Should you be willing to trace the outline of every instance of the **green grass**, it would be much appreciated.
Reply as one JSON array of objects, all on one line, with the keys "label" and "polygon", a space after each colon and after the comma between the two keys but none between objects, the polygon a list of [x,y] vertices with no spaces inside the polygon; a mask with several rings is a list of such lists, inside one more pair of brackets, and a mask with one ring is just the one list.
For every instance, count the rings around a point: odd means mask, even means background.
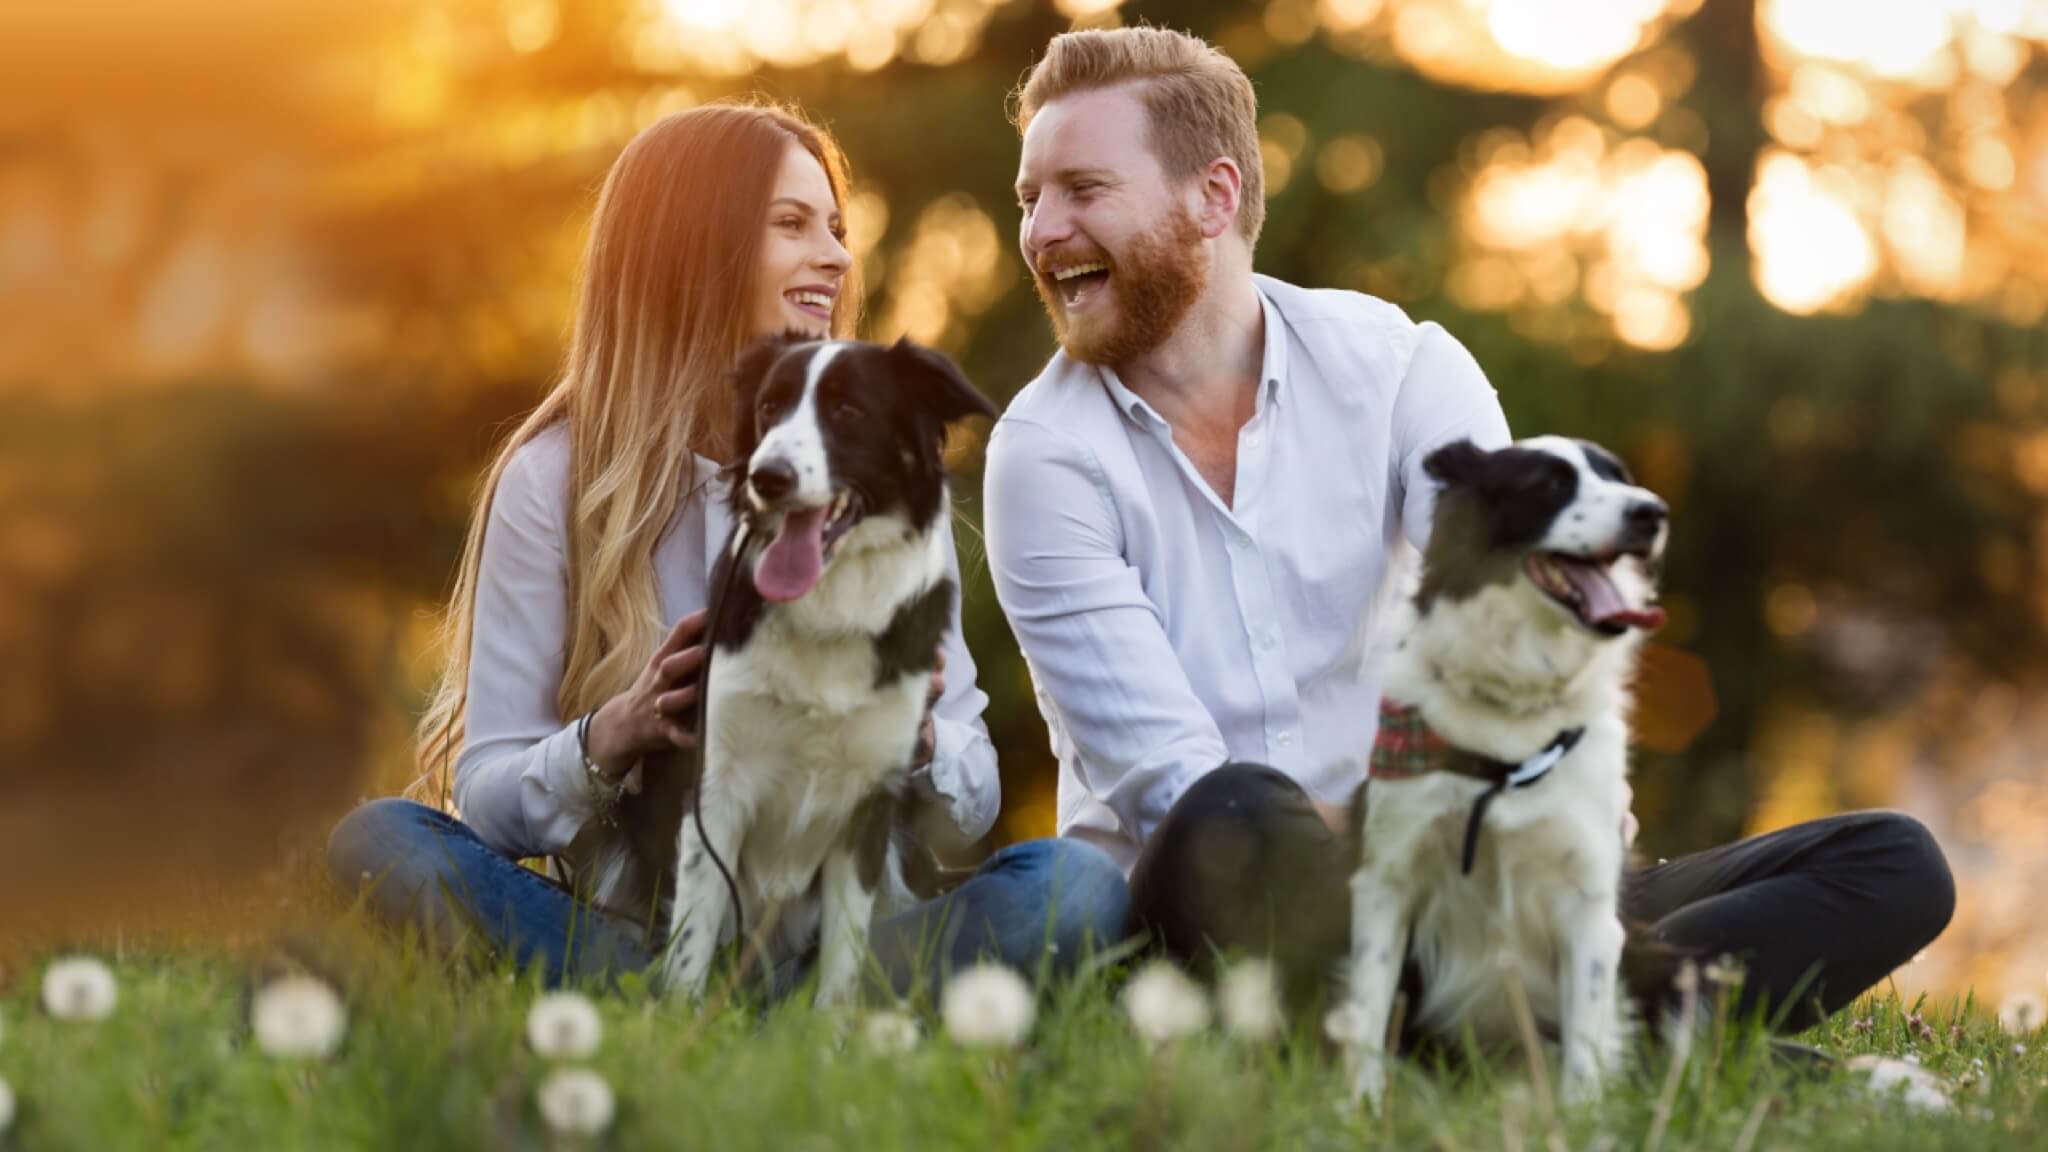
[{"label": "green grass", "polygon": [[1756,1032],[1730,1028],[1685,1064],[1668,1107],[1660,1106],[1668,1064],[1659,1062],[1613,1085],[1602,1105],[1551,1119],[1526,1069],[1490,1064],[1459,1074],[1404,1065],[1382,1116],[1340,1108],[1339,1071],[1319,1042],[1248,1046],[1215,1034],[1148,1053],[1120,1017],[1106,973],[1046,991],[1031,1046],[1010,1054],[967,1051],[932,1036],[909,1057],[872,1058],[844,1019],[817,1014],[801,1001],[762,1009],[727,1003],[701,1014],[653,1000],[637,980],[597,1000],[607,1028],[592,1065],[613,1084],[620,1110],[609,1133],[585,1145],[552,1137],[540,1119],[533,1092],[550,1066],[526,1046],[522,1028],[536,985],[507,971],[445,962],[336,926],[292,949],[320,956],[352,1007],[348,1038],[336,1059],[311,1065],[274,1061],[252,1045],[245,1013],[257,965],[193,952],[118,958],[122,998],[112,1019],[86,1024],[49,1019],[37,1002],[40,967],[17,968],[1,1006],[0,1073],[13,1088],[18,1112],[6,1140],[18,1149],[663,1148],[775,1149],[962,1148],[1642,1148],[1661,1123],[1661,1149],[2037,1149],[2048,1126],[2048,1035],[2012,1036],[1965,1003],[1926,1011],[1933,1039],[1919,1033],[1895,997],[1866,1001],[1805,1038],[1835,1053],[1911,1054],[1950,1083],[1954,1106],[1947,1114],[1925,1114],[1863,1092],[1851,1073],[1800,1074],[1767,1057]]}]

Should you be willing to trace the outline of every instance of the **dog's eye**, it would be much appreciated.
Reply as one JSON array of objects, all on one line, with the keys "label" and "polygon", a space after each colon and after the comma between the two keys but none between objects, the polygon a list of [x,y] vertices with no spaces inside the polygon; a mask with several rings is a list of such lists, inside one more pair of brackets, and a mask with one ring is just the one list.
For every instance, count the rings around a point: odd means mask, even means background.
[{"label": "dog's eye", "polygon": [[842,402],[833,409],[833,416],[836,421],[850,424],[858,423],[864,415],[858,406],[850,402]]}]

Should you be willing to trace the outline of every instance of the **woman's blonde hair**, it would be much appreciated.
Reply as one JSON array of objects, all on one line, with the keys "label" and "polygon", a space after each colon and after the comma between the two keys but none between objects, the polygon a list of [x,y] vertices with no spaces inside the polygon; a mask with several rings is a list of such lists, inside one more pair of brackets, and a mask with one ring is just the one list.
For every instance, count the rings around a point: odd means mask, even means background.
[{"label": "woman's blonde hair", "polygon": [[[494,494],[512,456],[541,432],[567,420],[571,438],[565,549],[569,578],[564,670],[556,701],[563,718],[581,715],[629,687],[665,635],[652,560],[655,545],[681,500],[696,497],[694,455],[726,463],[731,432],[725,373],[754,336],[760,259],[770,197],[790,144],[804,147],[824,168],[840,211],[846,212],[848,176],[843,156],[829,134],[790,109],[762,104],[712,104],[670,115],[637,134],[614,163],[598,197],[583,260],[572,335],[562,378],[499,450],[481,485],[441,633],[447,664],[417,734],[421,772],[410,793],[448,806],[448,766],[463,744],[475,603],[481,555]],[[834,334],[850,336],[858,319],[859,285],[849,268],[834,308]]]}]

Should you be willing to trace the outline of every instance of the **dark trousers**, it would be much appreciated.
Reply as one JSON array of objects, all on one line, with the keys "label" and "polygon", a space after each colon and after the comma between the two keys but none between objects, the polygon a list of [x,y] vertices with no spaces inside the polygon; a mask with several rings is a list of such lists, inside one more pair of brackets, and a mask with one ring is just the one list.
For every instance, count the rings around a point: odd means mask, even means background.
[{"label": "dark trousers", "polygon": [[[1626,888],[1624,916],[1649,926],[1666,943],[1704,962],[1727,954],[1743,962],[1745,975],[1738,1012],[1762,1010],[1781,1031],[1801,1031],[1849,1003],[1935,939],[1953,915],[1954,887],[1945,859],[1926,827],[1902,813],[1867,810],[1815,821],[1649,867]],[[1217,769],[1187,790],[1149,840],[1130,878],[1133,928],[1150,932],[1169,954],[1200,971],[1218,954],[1271,955],[1283,977],[1291,1004],[1303,1005],[1326,997],[1349,950],[1351,851],[1322,821],[1305,792],[1291,778],[1264,766],[1236,764]]]}]

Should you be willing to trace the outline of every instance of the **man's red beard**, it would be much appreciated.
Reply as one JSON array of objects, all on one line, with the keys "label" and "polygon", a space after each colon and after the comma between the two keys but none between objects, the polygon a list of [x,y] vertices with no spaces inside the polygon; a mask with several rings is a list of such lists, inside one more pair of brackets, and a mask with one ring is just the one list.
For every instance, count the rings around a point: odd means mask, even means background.
[{"label": "man's red beard", "polygon": [[1156,227],[1131,239],[1125,252],[1110,260],[1110,277],[1101,290],[1115,293],[1113,299],[1095,302],[1097,308],[1114,305],[1114,315],[1105,323],[1091,323],[1079,331],[1068,321],[1059,285],[1039,270],[1032,278],[1066,355],[1082,363],[1118,367],[1152,352],[1167,340],[1185,320],[1206,285],[1208,262],[1198,222],[1177,204]]}]

